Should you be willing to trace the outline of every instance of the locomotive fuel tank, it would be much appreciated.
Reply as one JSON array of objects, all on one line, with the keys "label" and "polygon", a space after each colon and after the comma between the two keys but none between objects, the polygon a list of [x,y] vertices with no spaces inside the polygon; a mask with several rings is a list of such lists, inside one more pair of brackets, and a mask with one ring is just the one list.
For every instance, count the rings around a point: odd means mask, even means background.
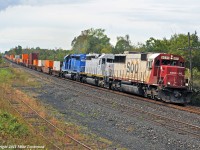
[{"label": "locomotive fuel tank", "polygon": [[86,78],[86,82],[89,84],[96,85],[96,80],[92,78]]},{"label": "locomotive fuel tank", "polygon": [[65,74],[64,76],[69,79],[72,79],[72,74]]},{"label": "locomotive fuel tank", "polygon": [[121,84],[121,89],[124,93],[125,92],[138,95],[142,96],[144,93],[142,88],[135,85]]}]

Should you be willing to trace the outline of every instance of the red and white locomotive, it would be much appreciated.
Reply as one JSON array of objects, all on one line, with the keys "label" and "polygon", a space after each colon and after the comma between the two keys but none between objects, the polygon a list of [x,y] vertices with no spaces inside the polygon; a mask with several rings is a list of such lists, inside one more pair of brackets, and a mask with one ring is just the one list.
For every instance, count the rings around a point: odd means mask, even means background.
[{"label": "red and white locomotive", "polygon": [[132,93],[143,96],[152,98],[153,99],[160,99],[166,102],[179,103],[184,104],[190,101],[191,92],[186,85],[185,78],[185,73],[184,60],[181,56],[169,54],[161,53],[127,53],[123,54],[115,54],[114,64],[112,76],[110,78],[111,88],[120,90],[125,92]]},{"label": "red and white locomotive", "polygon": [[[169,54],[161,53],[131,53],[127,52],[123,54],[103,54],[98,57],[94,57],[91,59],[87,59],[87,57],[91,57],[89,53],[86,57],[85,71],[81,76],[84,74],[84,79],[85,77],[87,83],[103,87],[108,87],[114,90],[117,90],[155,99],[159,99],[163,101],[168,102],[184,104],[190,102],[191,92],[186,85],[185,80],[185,73],[184,60],[181,56]],[[96,71],[99,69],[101,71]]]}]

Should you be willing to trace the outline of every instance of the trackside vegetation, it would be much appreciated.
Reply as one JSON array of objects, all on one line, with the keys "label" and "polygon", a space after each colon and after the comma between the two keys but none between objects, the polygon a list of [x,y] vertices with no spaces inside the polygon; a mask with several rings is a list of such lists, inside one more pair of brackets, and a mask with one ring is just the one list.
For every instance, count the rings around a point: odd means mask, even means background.
[{"label": "trackside vegetation", "polygon": [[[13,89],[11,85],[13,81],[15,78],[15,74],[13,69],[9,68],[0,68],[0,118],[0,142],[1,146],[18,145],[47,145],[47,141],[46,143],[42,138],[35,134],[33,130],[23,119],[10,105],[8,101],[13,97],[11,97]],[[24,80],[20,76],[18,79],[20,81]]]}]

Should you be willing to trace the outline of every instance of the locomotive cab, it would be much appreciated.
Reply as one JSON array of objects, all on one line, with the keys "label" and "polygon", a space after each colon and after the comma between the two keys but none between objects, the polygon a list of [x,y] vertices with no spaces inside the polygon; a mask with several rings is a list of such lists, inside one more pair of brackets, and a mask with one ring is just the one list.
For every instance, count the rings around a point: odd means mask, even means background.
[{"label": "locomotive cab", "polygon": [[157,97],[167,102],[180,103],[186,103],[190,101],[191,91],[189,91],[187,85],[186,87],[185,78],[185,73],[184,60],[181,56],[168,54],[161,54],[156,57],[155,58],[152,64],[152,70],[151,75],[150,82],[158,87],[157,92],[158,93]]}]

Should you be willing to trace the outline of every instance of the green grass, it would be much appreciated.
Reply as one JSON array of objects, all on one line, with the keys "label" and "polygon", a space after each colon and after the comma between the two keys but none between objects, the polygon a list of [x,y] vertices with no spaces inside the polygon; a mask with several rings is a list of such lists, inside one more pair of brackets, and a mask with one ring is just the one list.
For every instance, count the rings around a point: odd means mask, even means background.
[{"label": "green grass", "polygon": [[0,111],[0,131],[1,135],[7,136],[15,138],[20,138],[18,137],[22,138],[25,137],[29,135],[29,131],[27,126],[19,122],[19,120],[15,117],[9,113],[8,112]]},{"label": "green grass", "polygon": [[11,80],[14,76],[12,73],[10,68],[4,68],[0,69],[0,83],[6,83],[10,81],[11,81]]}]

